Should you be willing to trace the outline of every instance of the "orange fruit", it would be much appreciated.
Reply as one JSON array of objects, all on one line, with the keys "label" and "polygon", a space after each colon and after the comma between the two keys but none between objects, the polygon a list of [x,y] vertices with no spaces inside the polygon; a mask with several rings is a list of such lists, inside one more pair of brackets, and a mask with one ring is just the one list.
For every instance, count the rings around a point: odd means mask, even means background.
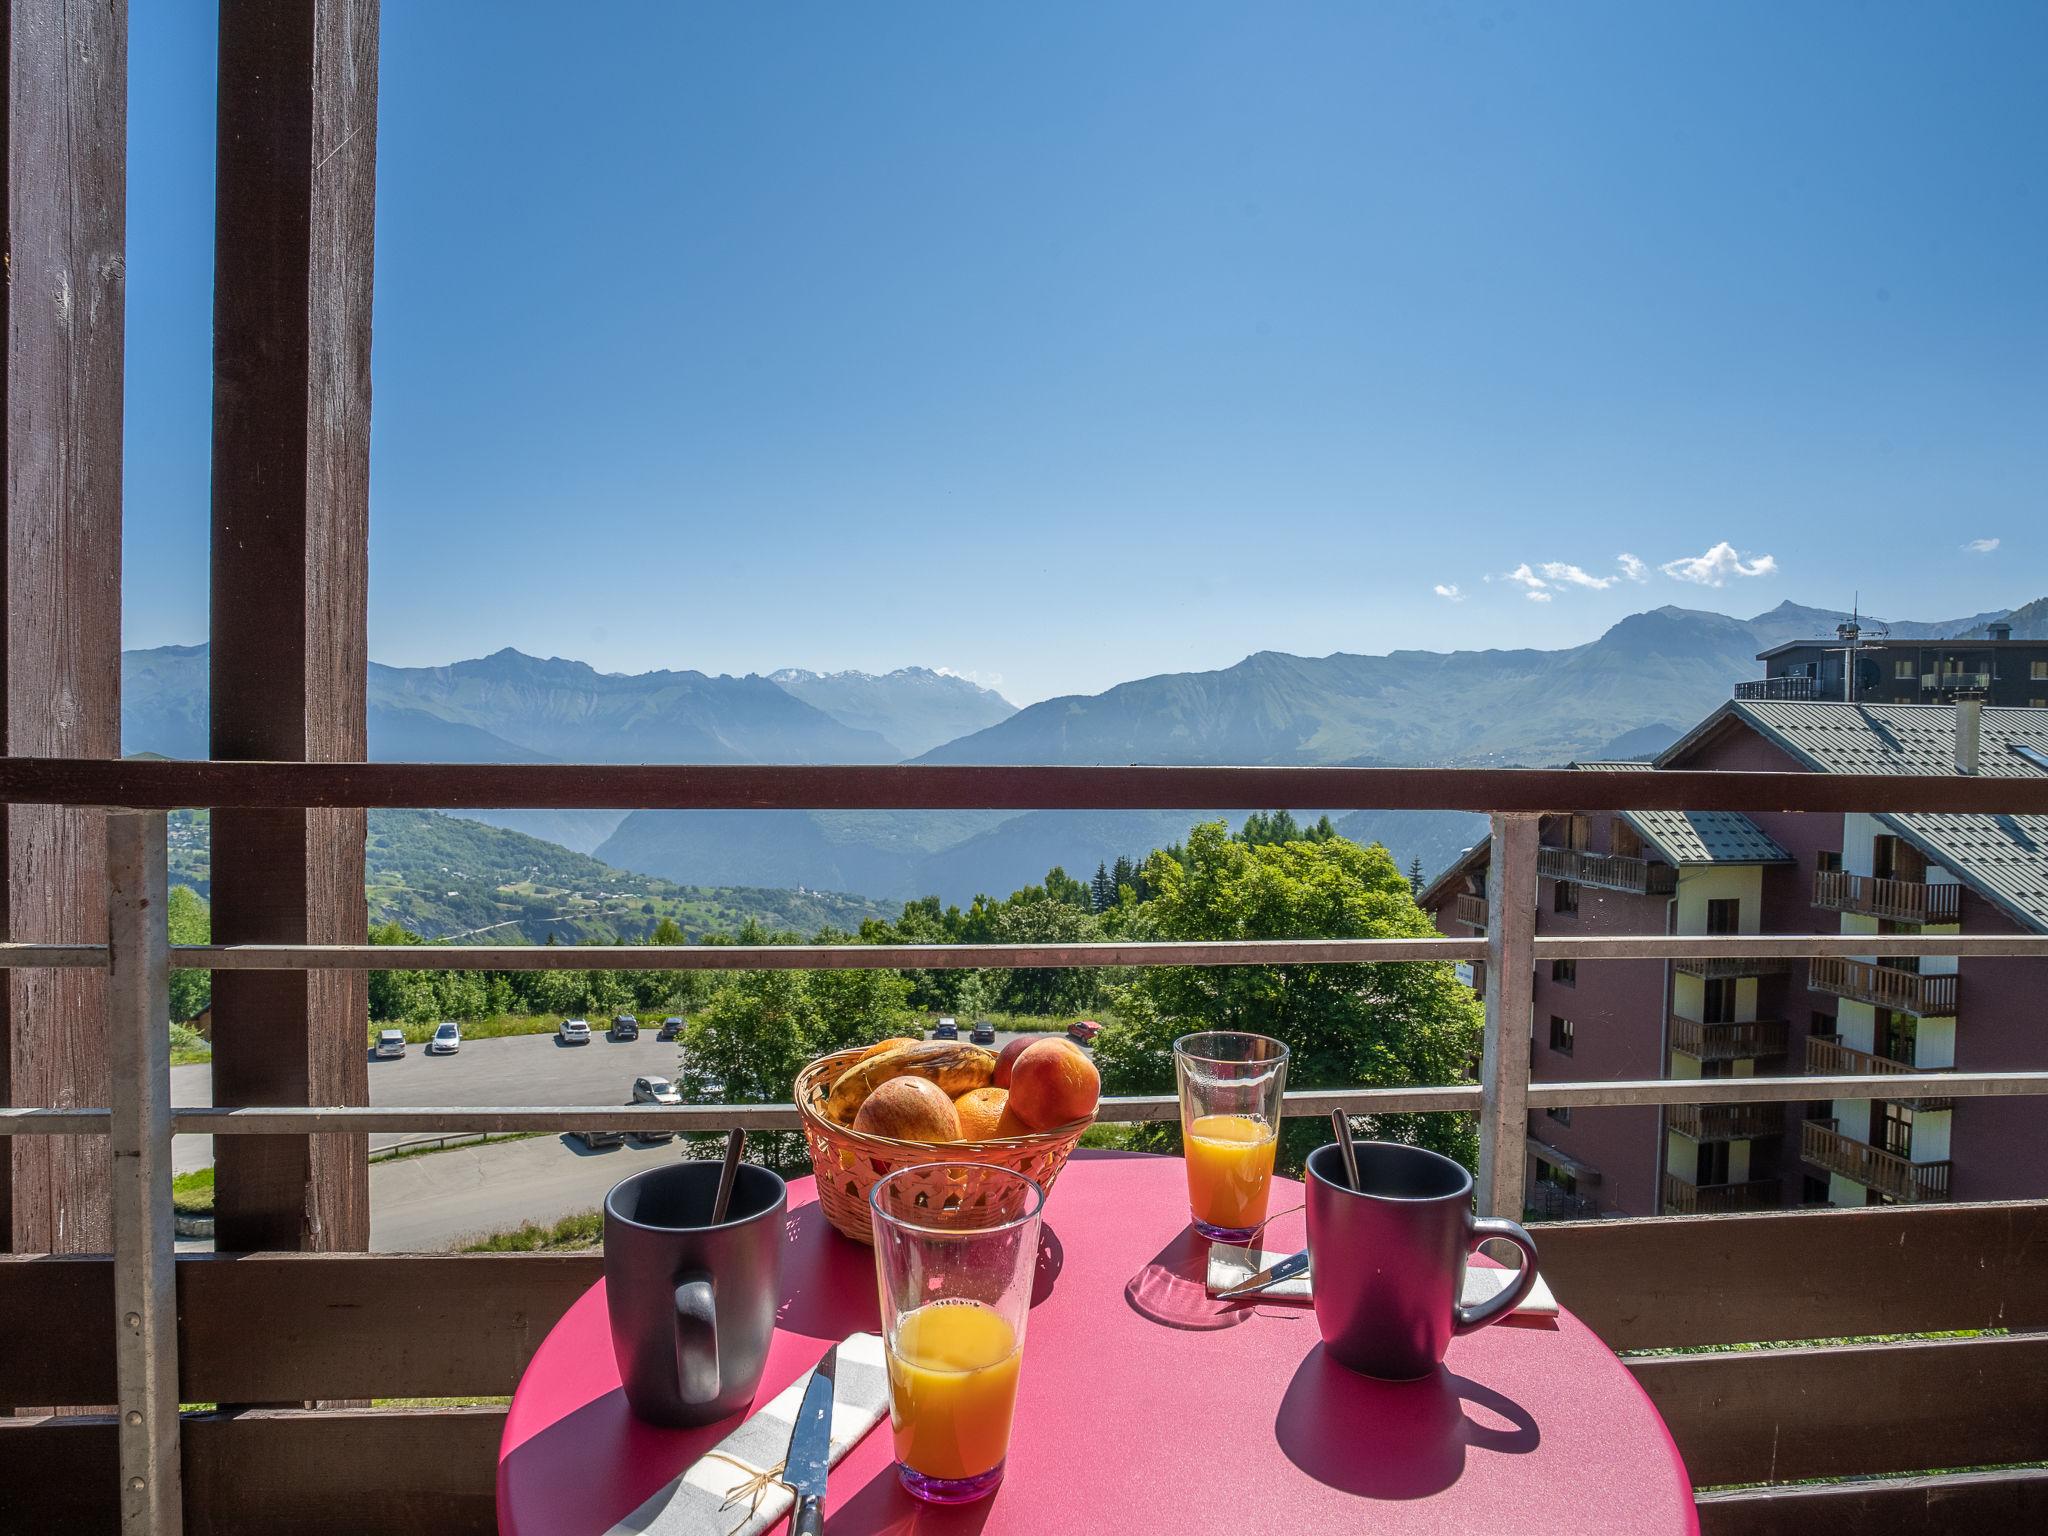
[{"label": "orange fruit", "polygon": [[1032,1044],[1039,1043],[1033,1036],[1022,1036],[1006,1045],[998,1055],[991,1086],[1008,1089],[1010,1083],[1013,1064],[1022,1051]]},{"label": "orange fruit", "polygon": [[960,1120],[962,1140],[981,1141],[1012,1133],[1000,1131],[999,1127],[1004,1118],[1009,1094],[1002,1087],[985,1087],[962,1094],[952,1101]]},{"label": "orange fruit", "polygon": [[858,1132],[916,1142],[935,1143],[961,1139],[961,1121],[951,1099],[928,1078],[908,1076],[890,1079],[876,1088],[862,1103],[852,1126]]},{"label": "orange fruit", "polygon": [[1033,1042],[1012,1064],[1009,1107],[1019,1119],[1037,1131],[1049,1130],[1092,1116],[1100,1095],[1100,1076],[1092,1060],[1078,1047],[1061,1037]]},{"label": "orange fruit", "polygon": [[890,1050],[919,1043],[918,1041],[907,1037],[896,1037],[883,1040],[865,1049],[858,1059],[865,1060]]}]

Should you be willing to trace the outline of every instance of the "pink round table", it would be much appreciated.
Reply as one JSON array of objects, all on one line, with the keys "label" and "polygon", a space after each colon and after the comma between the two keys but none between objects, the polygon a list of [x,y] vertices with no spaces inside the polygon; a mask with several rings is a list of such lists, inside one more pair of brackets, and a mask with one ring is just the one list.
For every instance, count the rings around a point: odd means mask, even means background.
[{"label": "pink round table", "polygon": [[[834,1533],[983,1533],[987,1536],[1101,1536],[1112,1531],[1241,1536],[1248,1530],[1414,1532],[1697,1533],[1697,1519],[1686,1470],[1656,1411],[1616,1356],[1576,1318],[1518,1319],[1454,1341],[1437,1377],[1409,1385],[1372,1382],[1326,1360],[1307,1306],[1218,1304],[1203,1293],[1207,1245],[1188,1228],[1181,1161],[1133,1154],[1079,1153],[1049,1196],[1007,1478],[990,1500],[949,1510],[922,1505],[898,1487],[885,1421],[831,1472],[827,1528]],[[618,1384],[601,1281],[565,1313],[528,1366],[510,1408],[498,1458],[498,1518],[505,1536],[587,1536],[608,1531],[739,1422],[690,1431],[661,1430],[632,1418]],[[872,1252],[830,1229],[806,1180],[791,1184],[783,1305],[758,1402],[764,1403],[816,1362],[829,1342],[879,1326]],[[1266,1248],[1292,1251],[1305,1241],[1299,1209],[1269,1227]],[[1276,1180],[1275,1209],[1299,1205],[1300,1185]]]}]

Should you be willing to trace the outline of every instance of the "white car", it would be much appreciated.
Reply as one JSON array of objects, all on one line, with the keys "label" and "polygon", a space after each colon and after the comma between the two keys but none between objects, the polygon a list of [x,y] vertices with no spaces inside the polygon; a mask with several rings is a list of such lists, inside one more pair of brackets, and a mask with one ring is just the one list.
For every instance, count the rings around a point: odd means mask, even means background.
[{"label": "white car", "polygon": [[379,1032],[373,1053],[377,1059],[391,1059],[402,1058],[406,1053],[406,1042],[403,1032],[398,1029],[387,1029]]},{"label": "white car", "polygon": [[[641,1076],[634,1080],[631,1097],[633,1103],[672,1106],[679,1106],[683,1101],[669,1079],[658,1076]],[[646,1143],[669,1142],[673,1136],[673,1131],[652,1129],[638,1129],[633,1133],[635,1138]]]},{"label": "white car", "polygon": [[454,1054],[459,1051],[461,1040],[459,1024],[453,1021],[442,1021],[426,1044],[425,1049],[428,1054]]},{"label": "white car", "polygon": [[558,1026],[557,1034],[558,1044],[565,1045],[589,1044],[591,1038],[591,1032],[587,1021],[583,1019],[570,1019],[564,1018]]}]

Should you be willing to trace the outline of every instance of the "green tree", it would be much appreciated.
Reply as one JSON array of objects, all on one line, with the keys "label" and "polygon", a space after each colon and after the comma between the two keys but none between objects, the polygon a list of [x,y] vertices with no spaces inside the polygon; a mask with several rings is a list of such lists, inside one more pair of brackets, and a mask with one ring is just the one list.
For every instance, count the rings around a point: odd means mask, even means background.
[{"label": "green tree", "polygon": [[1411,859],[1407,876],[1412,894],[1419,898],[1425,886],[1422,861],[1419,854]]},{"label": "green tree", "polygon": [[1101,861],[1091,883],[1091,904],[1093,911],[1099,914],[1107,911],[1117,904],[1117,888],[1105,863]]},{"label": "green tree", "polygon": [[[181,884],[170,887],[166,914],[170,944],[175,945],[203,945],[211,942],[210,905],[190,887]],[[175,1022],[186,1022],[196,1018],[210,1006],[211,975],[205,971],[175,969],[170,974],[170,1019]]]},{"label": "green tree", "polygon": [[[1290,1088],[1401,1086],[1468,1081],[1484,1029],[1481,1009],[1447,963],[1382,963],[1338,966],[1174,967],[1139,971],[1117,996],[1118,1020],[1099,1037],[1095,1054],[1108,1093],[1152,1093],[1172,1091],[1171,1041],[1179,1034],[1200,1029],[1239,1029],[1274,1036],[1291,1047]],[[1254,845],[1234,840],[1221,823],[1194,828],[1179,860],[1162,851],[1147,861],[1145,874],[1158,891],[1145,909],[1149,927],[1159,939],[1186,940],[1431,936],[1435,931],[1386,851],[1339,838]],[[1366,1134],[1430,1146],[1471,1166],[1476,1160],[1476,1136],[1469,1116],[1370,1116]],[[1294,1119],[1282,1131],[1282,1166],[1297,1171],[1308,1151],[1328,1139],[1327,1126]],[[1153,1128],[1150,1138],[1170,1146],[1178,1131]]]}]

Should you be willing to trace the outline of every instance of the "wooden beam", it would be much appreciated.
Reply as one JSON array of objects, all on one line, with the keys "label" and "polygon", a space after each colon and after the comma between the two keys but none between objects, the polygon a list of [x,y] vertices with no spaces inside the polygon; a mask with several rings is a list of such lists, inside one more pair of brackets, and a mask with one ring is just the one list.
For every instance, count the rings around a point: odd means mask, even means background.
[{"label": "wooden beam", "polygon": [[1547,1224],[1539,1232],[1543,1271],[1559,1298],[1616,1350],[1632,1350],[1963,1329],[2048,1329],[2048,1202],[1900,1207]]},{"label": "wooden beam", "polygon": [[[53,760],[118,757],[127,28],[125,0],[78,5],[58,0],[7,0],[5,79],[5,524],[0,549],[0,751]],[[87,970],[0,972],[0,1103],[61,1106],[107,1102],[104,978]],[[104,942],[103,835],[97,813],[46,805],[9,805],[0,819],[0,937],[27,942]],[[0,1246],[22,1251],[102,1249],[108,1245],[106,1150],[96,1140],[39,1139],[0,1153]]]},{"label": "wooden beam", "polygon": [[2048,778],[1675,771],[1620,775],[1541,769],[1113,766],[457,764],[275,761],[78,763],[25,758],[0,762],[0,800],[172,809],[189,807],[550,808],[677,809],[1251,809],[1272,805],[1538,813],[1560,810],[1674,810],[2048,813]]},{"label": "wooden beam", "polygon": [[1480,1215],[1520,1220],[1523,1210],[1528,1121],[1529,1055],[1533,1013],[1533,990],[1521,979],[1532,975],[1537,878],[1538,820],[1532,816],[1499,814],[1492,817],[1492,857],[1488,875],[1487,986],[1480,1085],[1482,1092],[1476,1196]]},{"label": "wooden beam", "polygon": [[2048,1529],[2048,1471],[2034,1469],[1892,1478],[1878,1481],[1793,1488],[1770,1488],[1702,1495],[1697,1502],[1703,1536],[1915,1536],[1950,1536],[1959,1531],[1998,1533]]},{"label": "wooden beam", "polygon": [[1633,1358],[1627,1363],[1662,1415],[1697,1487],[1987,1466],[2041,1459],[2045,1451],[2042,1423],[2048,1416],[2048,1335],[2012,1336]]},{"label": "wooden beam", "polygon": [[[370,333],[377,87],[378,0],[224,0],[220,6],[211,645],[211,750],[214,758],[341,762],[366,756],[367,515]],[[223,810],[212,818],[212,929],[222,940],[300,943],[364,942],[364,812],[286,807]],[[366,1103],[367,982],[358,972],[225,974],[214,983],[213,1090],[224,1103]],[[217,1238],[225,1248],[359,1249],[368,1240],[366,1144],[359,1135],[238,1139],[217,1149]]]}]

